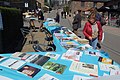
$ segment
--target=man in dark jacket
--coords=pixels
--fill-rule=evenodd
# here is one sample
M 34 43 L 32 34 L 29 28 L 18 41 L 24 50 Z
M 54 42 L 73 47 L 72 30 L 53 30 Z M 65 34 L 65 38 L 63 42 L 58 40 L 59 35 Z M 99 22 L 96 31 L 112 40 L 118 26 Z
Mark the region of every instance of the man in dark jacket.
M 80 16 L 81 10 L 78 10 L 78 12 L 75 16 L 72 24 L 73 24 L 72 29 L 73 27 L 73 32 L 77 35 L 78 35 L 78 31 L 77 33 L 79 27 L 80 29 L 81 27 L 81 14 Z

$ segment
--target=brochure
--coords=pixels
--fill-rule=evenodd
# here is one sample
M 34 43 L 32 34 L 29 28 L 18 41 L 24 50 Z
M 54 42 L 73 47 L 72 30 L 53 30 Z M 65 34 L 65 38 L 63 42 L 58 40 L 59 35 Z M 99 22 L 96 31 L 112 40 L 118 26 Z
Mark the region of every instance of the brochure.
M 100 71 L 101 70 L 106 71 L 115 70 L 119 70 L 120 69 L 119 66 L 110 64 L 106 64 L 99 62 Z
M 37 80 L 60 80 L 56 78 L 55 77 L 48 74 L 44 74 L 40 79 Z
M 39 69 L 29 65 L 26 65 L 24 66 L 18 70 L 20 72 L 27 75 L 28 76 L 32 78 L 33 77 L 42 69 Z
M 65 59 L 75 61 L 80 61 L 80 57 L 82 56 L 83 52 L 80 52 L 78 49 L 74 48 L 70 48 L 65 54 L 64 52 L 61 58 L 61 59 Z
M 66 68 L 66 66 L 61 64 L 56 63 L 50 61 L 46 62 L 43 66 L 43 68 L 56 73 L 58 74 L 62 74 Z
M 108 58 L 99 57 L 98 61 L 106 64 L 113 64 L 113 60 Z
M 77 62 L 73 61 L 69 69 L 71 71 L 77 72 L 80 73 L 85 74 L 96 77 L 98 76 L 98 66 L 97 65 L 85 63 L 81 62 Z
M 18 60 L 10 58 L 6 60 L 0 64 L 2 66 L 13 69 L 17 70 L 19 68 L 27 62 L 21 61 L 23 60 Z
M 53 59 L 57 60 L 59 58 L 60 54 L 53 53 L 49 52 L 48 52 L 44 55 L 47 56 Z
M 90 77 L 86 77 L 78 75 L 74 75 L 73 80 L 88 80 L 93 78 Z

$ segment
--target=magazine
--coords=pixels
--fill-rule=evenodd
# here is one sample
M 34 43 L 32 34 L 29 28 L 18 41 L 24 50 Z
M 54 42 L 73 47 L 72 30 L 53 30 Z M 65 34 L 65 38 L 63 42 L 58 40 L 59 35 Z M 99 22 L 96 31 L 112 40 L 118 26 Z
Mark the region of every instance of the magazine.
M 50 61 L 46 62 L 43 66 L 43 68 L 56 73 L 58 74 L 62 74 L 66 68 L 66 66 L 61 64 L 56 63 Z
M 42 69 L 39 69 L 29 65 L 26 65 L 24 66 L 18 70 L 20 72 L 27 75 L 28 76 L 32 78 Z
M 65 59 L 75 61 L 80 61 L 80 57 L 82 56 L 83 52 L 80 52 L 78 49 L 74 48 L 70 48 L 65 54 L 64 52 L 61 58 L 61 59 Z
M 113 69 L 114 70 L 120 70 L 119 66 L 110 64 L 106 64 L 99 62 L 100 71 L 101 70 L 106 71 L 110 72 L 109 71 Z
M 52 52 L 48 52 L 44 55 L 47 56 L 53 59 L 57 60 L 59 58 L 60 54 L 50 53 Z
M 98 66 L 97 65 L 85 63 L 81 62 L 77 62 L 73 61 L 69 69 L 71 71 L 77 72 L 80 73 L 85 74 L 96 77 L 98 76 Z
M 113 60 L 108 58 L 99 57 L 98 61 L 106 64 L 113 64 Z
M 86 77 L 78 75 L 74 75 L 73 80 L 84 80 L 93 79 L 90 77 Z
M 37 80 L 60 80 L 56 78 L 55 77 L 48 74 L 45 74 L 40 78 Z
M 4 61 L 5 62 L 0 63 L 0 65 L 5 67 L 17 70 L 19 68 L 27 62 L 21 61 L 23 60 L 18 60 L 10 58 Z

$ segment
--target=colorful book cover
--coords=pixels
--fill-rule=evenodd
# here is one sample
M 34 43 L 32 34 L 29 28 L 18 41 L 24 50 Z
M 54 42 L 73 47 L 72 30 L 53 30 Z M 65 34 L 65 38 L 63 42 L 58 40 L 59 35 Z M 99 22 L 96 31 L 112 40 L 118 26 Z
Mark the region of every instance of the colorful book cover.
M 63 74 L 64 70 L 65 72 L 66 66 L 61 64 L 60 64 L 49 61 L 47 62 L 43 65 L 43 68 L 49 70 L 58 74 Z
M 58 79 L 53 76 L 48 74 L 45 74 L 40 78 L 37 80 L 60 80 Z
M 98 61 L 106 64 L 113 64 L 113 60 L 108 58 L 99 57 Z
M 26 65 L 24 66 L 18 70 L 20 72 L 27 75 L 28 76 L 32 78 L 42 69 L 39 69 L 29 65 Z

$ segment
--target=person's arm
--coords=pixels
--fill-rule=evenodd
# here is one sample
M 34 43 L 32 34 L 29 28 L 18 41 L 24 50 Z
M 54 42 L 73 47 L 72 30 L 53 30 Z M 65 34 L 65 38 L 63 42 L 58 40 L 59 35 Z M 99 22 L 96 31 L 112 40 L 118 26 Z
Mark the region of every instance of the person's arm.
M 97 22 L 99 31 L 98 32 L 98 40 L 101 41 L 102 40 L 102 36 L 103 32 L 102 27 L 99 21 Z
M 88 28 L 89 25 L 88 22 L 87 23 L 86 22 L 83 30 L 83 34 L 89 39 L 92 40 L 92 36 L 91 36 L 86 32 Z

